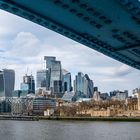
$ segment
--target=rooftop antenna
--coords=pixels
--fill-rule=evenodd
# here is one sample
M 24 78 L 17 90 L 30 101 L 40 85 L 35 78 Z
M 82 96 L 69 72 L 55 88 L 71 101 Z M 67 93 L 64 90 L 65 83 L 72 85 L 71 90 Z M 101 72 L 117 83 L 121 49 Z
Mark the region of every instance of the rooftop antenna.
M 29 70 L 27 66 L 27 69 L 25 75 L 27 75 Z

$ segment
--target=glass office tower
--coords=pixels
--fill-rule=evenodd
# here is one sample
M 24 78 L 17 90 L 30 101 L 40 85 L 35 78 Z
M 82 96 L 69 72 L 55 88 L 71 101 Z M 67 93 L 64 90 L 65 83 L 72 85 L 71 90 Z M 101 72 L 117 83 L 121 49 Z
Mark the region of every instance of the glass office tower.
M 49 77 L 49 71 L 46 69 L 43 70 L 38 70 L 37 73 L 37 78 L 36 76 L 37 82 L 37 88 L 46 88 L 44 89 L 49 90 L 50 85 L 49 80 L 50 75 Z
M 59 61 L 52 61 L 51 63 L 52 63 L 51 68 L 51 72 L 50 76 L 51 74 L 50 79 L 50 87 L 51 87 L 55 86 L 53 85 L 54 81 L 61 81 L 61 62 Z
M 15 74 L 14 70 L 10 69 L 4 69 L 0 71 L 0 97 L 11 97 L 12 95 L 12 91 L 14 90 L 15 80 Z
M 93 91 L 94 93 L 93 86 L 93 81 L 91 80 L 90 79 L 88 75 L 86 73 L 84 76 L 84 74 L 80 72 L 79 71 L 77 76 L 76 74 L 76 77 L 74 81 L 74 90 L 76 94 L 76 95 L 80 97 L 80 96 L 83 97 L 89 98 L 93 97 Z
M 68 92 L 72 91 L 71 77 L 71 73 L 63 69 L 62 70 L 62 78 L 63 88 L 63 92 Z
M 28 94 L 31 93 L 35 93 L 35 81 L 33 76 L 31 75 L 28 76 L 27 73 L 24 77 L 23 75 L 23 84 L 27 84 L 28 86 Z M 21 83 L 21 85 L 22 85 L 22 84 Z
M 94 89 L 94 84 L 92 80 L 91 80 L 87 74 L 85 74 L 85 79 L 86 83 L 85 87 L 86 85 L 86 91 L 85 92 L 87 93 L 86 97 L 88 98 L 92 98 L 93 97 Z
M 79 92 L 83 93 L 84 91 L 84 74 L 80 72 L 78 72 L 78 76 L 77 74 L 74 82 L 74 90 L 75 92 Z
M 61 66 L 61 62 L 56 60 L 56 57 L 50 56 L 44 56 L 44 59 L 46 63 L 46 69 L 48 72 L 48 78 L 47 76 L 48 86 L 50 88 L 47 88 L 53 92 L 54 94 L 54 91 L 56 95 L 56 93 L 55 91 L 58 91 L 55 89 L 62 89 L 62 84 L 61 85 L 62 81 Z M 62 90 L 58 90 L 61 92 L 62 92 Z M 61 87 L 57 87 L 60 86 L 61 86 Z
M 50 69 L 52 65 L 52 61 L 56 61 L 56 57 L 52 56 L 44 56 L 44 59 L 46 63 L 46 69 Z

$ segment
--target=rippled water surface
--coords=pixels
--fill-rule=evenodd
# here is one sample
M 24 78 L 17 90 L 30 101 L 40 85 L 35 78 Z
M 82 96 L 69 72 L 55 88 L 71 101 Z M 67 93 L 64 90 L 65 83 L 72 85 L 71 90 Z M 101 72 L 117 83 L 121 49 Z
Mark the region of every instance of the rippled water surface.
M 140 122 L 109 122 L 79 121 L 11 121 L 7 120 L 7 121 L 0 120 L 0 140 L 140 140 Z

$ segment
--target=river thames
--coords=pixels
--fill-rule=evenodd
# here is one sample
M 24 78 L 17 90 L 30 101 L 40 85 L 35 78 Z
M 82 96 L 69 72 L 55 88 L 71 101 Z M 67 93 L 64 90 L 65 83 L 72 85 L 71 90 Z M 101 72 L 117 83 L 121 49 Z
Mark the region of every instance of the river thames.
M 16 121 L 4 120 L 0 120 L 0 140 L 140 140 L 140 122 L 104 122 L 84 121 Z

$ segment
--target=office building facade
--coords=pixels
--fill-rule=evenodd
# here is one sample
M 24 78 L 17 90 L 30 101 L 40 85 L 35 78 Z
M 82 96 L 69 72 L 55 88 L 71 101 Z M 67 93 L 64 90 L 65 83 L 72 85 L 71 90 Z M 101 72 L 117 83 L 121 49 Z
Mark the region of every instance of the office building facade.
M 50 75 L 49 77 L 49 71 L 46 69 L 43 70 L 38 70 L 37 73 L 37 78 L 36 76 L 37 82 L 37 88 L 43 88 L 47 90 L 49 90 L 50 85 L 49 80 Z
M 50 80 L 50 87 L 52 88 L 54 87 L 53 83 L 54 85 L 54 81 L 62 81 L 61 74 L 61 62 L 59 61 L 52 61 L 51 69 Z
M 62 73 L 61 66 L 61 62 L 56 60 L 56 57 L 50 56 L 44 56 L 45 63 L 46 65 L 47 75 L 46 79 L 47 83 L 47 90 L 49 90 L 53 93 L 51 94 L 57 95 L 55 94 L 60 94 L 61 91 L 62 93 Z
M 71 77 L 71 73 L 63 69 L 62 70 L 62 80 L 63 88 L 63 92 L 68 92 L 72 91 Z
M 87 93 L 87 97 L 86 95 L 87 98 L 92 98 L 93 96 L 94 88 L 94 84 L 92 80 L 91 80 L 87 74 L 85 74 L 85 93 Z
M 8 69 L 4 69 L 0 71 L 0 97 L 12 97 L 12 91 L 14 90 L 15 80 L 15 74 L 14 70 Z
M 27 73 L 24 77 L 23 75 L 23 83 L 21 83 L 21 90 L 27 90 L 28 94 L 33 93 L 35 93 L 35 81 L 33 76 L 31 75 L 27 75 Z
M 79 96 L 87 98 L 92 98 L 93 96 L 94 89 L 93 88 L 93 81 L 91 80 L 90 79 L 88 75 L 86 74 L 87 75 L 82 74 L 84 73 L 78 72 L 78 76 L 77 74 L 74 81 L 74 90 L 77 96 Z
M 49 109 L 54 108 L 56 107 L 56 103 L 55 99 L 48 98 L 44 97 L 38 97 L 34 99 L 33 102 L 33 113 L 36 114 L 42 114 L 43 115 L 45 110 Z
M 128 96 L 128 91 L 126 90 L 122 91 L 116 90 L 110 92 L 110 97 L 114 100 L 125 100 Z
M 63 96 L 62 87 L 62 81 L 60 80 L 54 80 L 53 83 L 54 81 L 53 86 L 53 95 L 58 98 L 61 98 Z

